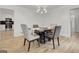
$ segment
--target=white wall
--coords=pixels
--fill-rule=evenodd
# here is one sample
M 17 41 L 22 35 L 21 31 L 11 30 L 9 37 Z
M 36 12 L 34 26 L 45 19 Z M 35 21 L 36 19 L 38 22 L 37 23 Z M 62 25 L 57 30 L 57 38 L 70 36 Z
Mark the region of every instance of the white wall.
M 71 32 L 72 34 L 75 33 L 75 15 L 73 14 L 70 15 L 71 23 Z

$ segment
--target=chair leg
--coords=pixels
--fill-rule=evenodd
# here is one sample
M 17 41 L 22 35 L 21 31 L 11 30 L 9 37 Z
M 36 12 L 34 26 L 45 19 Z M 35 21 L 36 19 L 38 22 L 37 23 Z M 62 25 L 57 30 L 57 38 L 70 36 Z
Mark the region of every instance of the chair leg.
M 55 45 L 54 40 L 53 38 L 53 49 L 55 49 Z
M 48 41 L 51 41 L 50 37 L 49 39 L 48 37 Z
M 40 40 L 38 38 L 37 43 L 38 41 L 38 45 L 40 48 Z
M 30 46 L 31 42 L 29 42 L 28 49 L 28 53 L 30 49 Z
M 23 46 L 25 46 L 26 40 L 27 39 L 24 39 L 24 43 Z
M 33 40 L 33 44 L 34 46 L 34 42 Z
M 59 36 L 58 38 L 57 36 L 58 46 L 60 46 L 59 40 Z
M 45 39 L 45 35 L 43 38 L 44 40 L 44 45 L 46 43 Z

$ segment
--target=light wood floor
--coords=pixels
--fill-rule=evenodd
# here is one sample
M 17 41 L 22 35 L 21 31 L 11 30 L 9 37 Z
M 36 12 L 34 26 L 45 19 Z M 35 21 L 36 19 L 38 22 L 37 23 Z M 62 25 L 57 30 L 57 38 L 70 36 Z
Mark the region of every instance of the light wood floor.
M 71 38 L 60 37 L 60 46 L 57 46 L 57 41 L 55 41 L 56 47 L 57 48 L 53 49 L 52 44 L 52 42 L 48 42 L 45 44 L 41 44 L 40 48 L 39 46 L 38 48 L 37 42 L 32 43 L 31 46 L 30 53 L 78 53 L 79 51 L 79 33 L 75 33 Z M 4 39 L 0 40 L 0 50 L 7 50 L 9 54 L 10 53 L 27 53 L 28 42 L 27 41 L 25 46 L 23 46 L 23 42 L 24 41 L 23 36 L 18 37 L 13 39 L 12 37 L 11 39 L 11 35 L 10 32 L 5 32 L 6 34 L 5 33 Z M 12 33 L 12 32 L 11 31 L 11 33 Z M 7 34 L 8 34 L 8 35 L 7 36 Z

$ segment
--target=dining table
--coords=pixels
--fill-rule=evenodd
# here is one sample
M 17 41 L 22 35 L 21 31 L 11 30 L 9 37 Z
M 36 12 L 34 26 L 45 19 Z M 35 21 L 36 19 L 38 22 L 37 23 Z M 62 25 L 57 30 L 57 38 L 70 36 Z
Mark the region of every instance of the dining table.
M 46 37 L 45 36 L 47 32 L 51 32 L 54 28 L 50 27 L 52 28 L 46 27 L 40 27 L 38 28 L 33 28 L 34 33 L 35 33 L 40 36 L 40 42 L 41 44 L 45 44 L 46 42 Z M 47 41 L 49 41 L 48 39 Z

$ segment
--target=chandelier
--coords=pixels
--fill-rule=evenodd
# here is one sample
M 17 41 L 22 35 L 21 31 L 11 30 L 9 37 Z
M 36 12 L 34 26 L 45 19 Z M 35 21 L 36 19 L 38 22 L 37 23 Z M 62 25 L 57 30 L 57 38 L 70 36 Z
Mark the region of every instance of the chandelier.
M 35 11 L 40 14 L 43 14 L 47 13 L 47 9 L 44 7 L 37 7 L 39 8 Z

